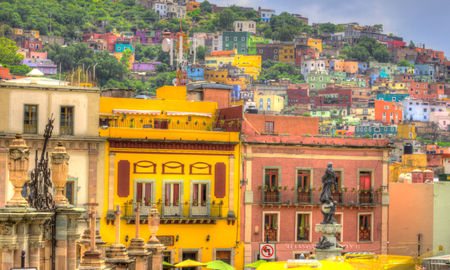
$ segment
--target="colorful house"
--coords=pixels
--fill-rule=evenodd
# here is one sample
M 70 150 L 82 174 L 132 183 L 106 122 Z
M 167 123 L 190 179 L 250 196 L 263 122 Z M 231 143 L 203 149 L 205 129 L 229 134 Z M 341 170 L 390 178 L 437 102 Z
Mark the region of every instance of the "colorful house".
M 397 127 L 397 134 L 398 138 L 415 140 L 413 139 L 415 139 L 417 135 L 415 129 L 415 125 L 411 124 L 398 124 Z
M 376 97 L 377 100 L 382 100 L 392 102 L 401 102 L 406 99 L 409 99 L 409 94 L 391 93 L 386 93 L 384 94 L 377 94 Z
M 323 175 L 328 162 L 332 162 L 338 178 L 338 188 L 332 193 L 338 204 L 335 217 L 338 223 L 343 225 L 342 233 L 337 236 L 339 243 L 346 246 L 346 252 L 365 250 L 386 254 L 388 245 L 388 189 L 382 188 L 388 185 L 389 140 L 337 138 L 323 138 L 297 135 L 318 134 L 318 118 L 294 118 L 294 117 L 257 115 L 255 121 L 246 115 L 243 127 L 243 178 L 247 180 L 242 193 L 245 218 L 241 225 L 245 246 L 245 265 L 258 259 L 260 244 L 269 243 L 276 245 L 276 261 L 300 258 L 300 254 L 308 254 L 313 251 L 320 236 L 314 229 L 315 224 L 322 222 L 323 216 L 321 212 L 319 198 Z
M 259 76 L 261 71 L 261 56 L 259 55 L 235 55 L 234 58 L 232 65 L 237 67 L 241 69 L 243 73 L 248 75 L 252 78 L 256 80 Z
M 141 203 L 141 222 L 146 223 L 148 210 L 152 204 L 156 205 L 161 216 L 161 224 L 158 231 L 158 237 L 167 248 L 162 256 L 171 263 L 177 263 L 188 258 L 204 262 L 221 259 L 240 269 L 243 268 L 243 245 L 241 241 L 239 230 L 241 211 L 239 205 L 240 163 L 239 133 L 235 132 L 213 131 L 217 106 L 215 102 L 186 101 L 186 88 L 166 86 L 157 90 L 157 100 L 117 98 L 101 98 L 100 103 L 101 122 L 100 135 L 106 139 L 105 195 L 100 228 L 102 239 L 109 243 L 114 242 L 114 233 L 115 229 L 113 212 L 116 205 L 122 206 L 124 210 L 121 219 L 121 233 L 120 242 L 126 244 L 129 238 L 134 236 L 135 208 L 137 202 Z M 150 232 L 147 226 L 141 226 L 141 238 L 149 239 Z
M 401 103 L 384 101 L 382 100 L 376 100 L 375 103 L 375 120 L 381 122 L 386 125 L 397 124 L 402 123 L 403 119 L 403 107 Z
M 247 55 L 248 51 L 249 37 L 250 39 L 251 33 L 247 32 L 223 32 L 222 36 L 223 40 L 222 43 L 223 49 L 224 51 L 231 50 L 237 50 L 237 53 L 240 54 Z
M 279 62 L 295 64 L 295 46 L 293 45 L 283 45 L 281 46 L 280 46 L 278 54 L 278 60 Z
M 389 136 L 393 136 L 397 135 L 397 128 L 394 126 L 381 126 L 365 125 L 355 126 L 355 135 L 360 136 L 367 136 L 371 138 L 385 138 Z
M 271 9 L 258 8 L 258 14 L 263 22 L 270 22 L 271 17 L 275 15 L 275 10 Z
M 258 52 L 257 54 L 256 45 L 259 44 L 268 44 L 270 40 L 266 38 L 262 37 L 254 36 L 253 35 L 249 37 L 248 44 L 248 55 L 252 55 L 259 54 Z
M 255 92 L 254 95 L 254 101 L 256 104 L 258 111 L 272 112 L 276 112 L 279 113 L 284 107 L 284 97 L 276 95 L 265 94 L 261 92 Z
M 315 49 L 320 53 L 322 53 L 322 41 L 323 40 L 319 39 L 308 38 L 307 42 L 307 46 L 311 47 L 311 48 Z
M 133 48 L 132 44 L 115 44 L 115 52 L 123 52 L 127 50 L 129 50 L 133 52 L 134 52 L 134 48 Z
M 186 71 L 188 79 L 191 81 L 203 81 L 204 79 L 204 69 L 200 67 L 189 66 Z

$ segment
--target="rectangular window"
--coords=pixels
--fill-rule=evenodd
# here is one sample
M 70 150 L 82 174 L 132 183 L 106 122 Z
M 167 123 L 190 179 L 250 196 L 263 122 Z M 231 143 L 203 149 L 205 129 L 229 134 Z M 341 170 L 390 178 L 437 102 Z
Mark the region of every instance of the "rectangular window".
M 264 237 L 266 241 L 277 241 L 278 239 L 278 223 L 277 225 L 278 219 L 278 214 L 264 214 Z
M 64 194 L 69 202 L 69 204 L 74 205 L 74 195 L 75 181 L 67 181 L 65 187 Z
M 165 186 L 165 206 L 179 206 L 180 204 L 180 184 L 178 183 L 166 183 Z
M 38 105 L 24 105 L 24 134 L 36 134 L 37 132 L 38 111 Z
M 339 224 L 343 225 L 342 220 L 342 214 L 335 214 L 335 219 L 337 224 Z M 336 233 L 336 241 L 339 242 L 343 241 L 341 235 L 342 237 L 341 233 L 337 232 Z M 342 230 L 343 232 L 343 227 Z
M 263 188 L 264 194 L 264 201 L 267 202 L 278 202 L 279 200 L 279 192 L 278 187 L 279 183 L 278 179 L 279 171 L 278 169 L 265 169 L 264 190 Z
M 310 241 L 310 214 L 304 213 L 299 213 L 301 214 L 297 214 L 297 241 Z
M 208 184 L 204 184 L 196 183 L 197 184 L 193 184 L 193 206 L 205 206 L 207 205 L 208 191 Z
M 222 251 L 220 250 L 216 250 L 216 260 L 219 260 L 224 262 L 230 265 L 231 265 L 231 251 L 227 250 Z
M 371 241 L 371 216 L 370 214 L 362 214 L 360 215 L 359 216 L 359 227 L 358 225 L 359 231 L 359 241 Z
M 274 133 L 274 122 L 272 121 L 266 121 L 265 124 L 265 133 L 272 134 Z
M 60 116 L 60 135 L 73 135 L 73 115 L 74 107 L 70 106 L 63 106 L 61 107 Z
M 136 185 L 136 202 L 140 202 L 142 206 L 151 206 L 153 201 L 152 198 L 152 192 L 153 188 L 152 187 L 152 183 L 148 182 L 137 182 Z
M 310 191 L 311 185 L 311 171 L 309 170 L 298 170 L 297 173 L 297 188 L 298 202 L 301 203 L 310 203 L 311 201 L 311 189 Z

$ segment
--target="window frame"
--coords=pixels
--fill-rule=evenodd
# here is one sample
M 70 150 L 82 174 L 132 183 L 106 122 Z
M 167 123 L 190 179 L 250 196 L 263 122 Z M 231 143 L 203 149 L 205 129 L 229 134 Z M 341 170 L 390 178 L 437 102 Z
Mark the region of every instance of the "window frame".
M 266 242 L 265 223 L 265 216 L 268 215 L 276 214 L 277 218 L 277 237 L 275 241 L 274 240 L 270 240 L 267 242 L 272 243 L 279 242 L 280 240 L 280 212 L 278 211 L 263 211 L 262 216 L 262 242 Z
M 23 104 L 23 112 L 22 116 L 23 118 L 22 122 L 23 126 L 23 134 L 38 134 L 39 132 L 39 104 L 31 104 L 25 103 L 27 104 Z M 25 106 L 35 106 L 36 108 L 36 120 L 35 118 L 36 126 L 36 132 L 32 133 L 28 132 L 25 132 Z
M 155 188 L 156 190 L 156 180 L 154 179 L 145 179 L 137 178 L 133 180 L 133 201 L 135 206 L 137 202 L 137 184 L 140 183 L 150 183 L 151 185 L 151 192 L 150 197 L 151 195 L 151 200 L 150 205 L 146 206 L 145 203 L 146 202 L 141 202 L 141 211 L 142 215 L 144 212 L 144 208 L 148 208 L 149 211 L 151 207 L 156 201 L 155 194 L 156 196 Z
M 374 223 L 374 216 L 373 212 L 359 212 L 357 216 L 357 238 L 357 243 L 370 243 L 374 242 L 373 237 L 374 226 L 373 221 Z M 362 240 L 361 242 L 359 233 L 360 231 L 360 218 L 361 216 L 365 216 L 368 215 L 370 216 L 370 240 Z
M 60 116 L 59 127 L 59 135 L 62 136 L 73 136 L 74 134 L 75 110 L 75 106 L 71 105 L 61 105 L 60 108 L 60 113 L 59 118 Z M 71 108 L 72 110 L 72 123 L 71 130 L 70 134 L 63 134 L 62 131 L 62 127 L 61 123 L 62 119 L 62 114 L 61 110 L 64 108 Z
M 184 192 L 184 182 L 183 180 L 171 179 L 163 179 L 162 182 L 162 195 L 161 199 L 162 203 L 162 211 L 161 215 L 164 216 L 164 208 L 167 207 L 171 207 L 171 205 L 166 205 L 165 199 L 166 191 L 166 184 L 178 184 L 180 185 L 179 190 L 179 205 L 177 206 L 173 206 L 172 204 L 172 207 L 178 207 L 181 214 L 181 216 L 183 216 Z
M 336 223 L 342 225 L 340 235 L 340 240 L 338 241 L 337 237 L 336 240 L 336 242 L 340 242 L 344 242 L 344 212 L 335 212 L 335 216 L 340 216 L 340 221 L 341 221 L 340 223 Z M 335 221 L 337 222 L 337 220 Z
M 295 214 L 295 242 L 309 243 L 312 242 L 312 211 L 296 211 Z M 301 214 L 305 214 L 309 215 L 309 219 L 308 223 L 309 229 L 309 233 L 308 240 L 299 240 L 298 237 L 298 226 L 299 228 L 298 219 L 298 215 L 300 215 Z

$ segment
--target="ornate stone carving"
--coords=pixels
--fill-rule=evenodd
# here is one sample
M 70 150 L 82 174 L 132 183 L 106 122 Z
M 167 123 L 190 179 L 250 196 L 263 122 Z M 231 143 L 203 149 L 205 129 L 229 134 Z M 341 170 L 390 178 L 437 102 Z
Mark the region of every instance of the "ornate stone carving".
M 60 141 L 52 154 L 51 153 L 52 175 L 52 182 L 55 187 L 56 191 L 56 195 L 54 196 L 55 204 L 58 206 L 64 206 L 68 205 L 68 199 L 64 196 L 63 192 L 67 181 L 68 171 L 69 158 L 70 158 L 61 142 Z
M 14 188 L 14 194 L 12 198 L 7 202 L 7 206 L 14 207 L 28 207 L 29 205 L 27 201 L 23 197 L 21 193 L 24 185 L 27 181 L 27 175 L 29 163 L 29 150 L 25 142 L 22 138 L 22 134 L 17 134 L 15 138 L 9 148 L 8 155 L 8 159 L 9 179 Z

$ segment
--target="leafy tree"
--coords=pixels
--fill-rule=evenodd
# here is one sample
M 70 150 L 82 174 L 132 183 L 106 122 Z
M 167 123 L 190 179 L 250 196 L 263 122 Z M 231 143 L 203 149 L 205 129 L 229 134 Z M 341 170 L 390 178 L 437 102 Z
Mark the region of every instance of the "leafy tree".
M 204 14 L 206 13 L 210 13 L 212 12 L 212 8 L 210 2 L 206 0 L 204 1 L 200 4 L 200 9 Z
M 291 79 L 293 83 L 298 83 L 303 82 L 303 78 L 300 71 L 295 65 L 286 63 L 276 63 L 272 65 L 271 65 L 272 63 L 267 61 L 272 61 L 270 60 L 263 62 L 265 66 L 269 66 L 271 67 L 266 68 L 262 68 L 261 74 L 260 75 L 260 79 L 263 80 L 275 80 L 283 78 L 287 78 Z
M 373 56 L 378 62 L 382 62 L 385 63 L 389 62 L 391 56 L 389 51 L 384 45 L 380 44 L 382 46 L 377 46 L 373 51 Z
M 411 48 L 412 49 L 416 47 L 414 42 L 411 40 L 410 39 L 409 48 Z
M 374 26 L 379 32 L 383 32 L 383 24 L 375 24 Z
M 196 49 L 196 56 L 198 60 L 203 61 L 205 60 L 206 50 L 206 48 L 202 46 L 198 46 Z
M 410 67 L 414 68 L 414 64 L 412 64 L 408 61 L 404 59 L 403 59 L 399 61 L 398 65 L 401 66 Z
M 114 56 L 109 54 L 110 53 L 106 51 L 97 52 L 94 56 L 94 60 L 97 65 L 96 68 L 96 78 L 100 86 L 106 85 L 109 80 L 124 81 L 127 77 L 129 73 L 128 69 L 122 64 Z
M 163 72 L 169 72 L 170 70 L 170 69 L 169 65 L 165 64 L 166 63 L 162 63 L 157 65 L 156 66 L 155 70 L 160 73 Z
M 332 33 L 336 32 L 336 25 L 333 24 L 329 22 L 327 23 L 320 24 L 319 28 L 320 32 L 324 33 L 328 33 L 332 34 Z
M 15 65 L 11 66 L 9 65 L 5 65 L 6 68 L 7 66 L 10 70 L 11 75 L 12 74 L 24 76 L 32 70 L 29 66 L 22 64 L 20 65 Z
M 233 25 L 233 23 L 235 20 L 235 14 L 232 10 L 231 8 L 226 8 L 219 14 L 218 19 L 218 26 L 222 29 L 227 30 L 231 30 Z
M 20 54 L 16 53 L 18 49 L 18 48 L 15 44 L 15 42 L 9 39 L 3 37 L 1 38 L 0 39 L 0 64 L 5 65 L 12 65 L 10 66 L 22 64 L 21 63 L 24 57 Z
M 128 68 L 130 65 L 130 59 L 132 52 L 130 49 L 126 49 L 122 54 L 121 58 L 120 59 L 120 63 Z
M 303 32 L 307 33 L 312 32 L 312 28 L 308 25 L 304 25 L 300 20 L 294 17 L 290 14 L 286 12 L 282 12 L 279 16 L 275 15 L 271 18 L 270 23 L 270 31 L 268 28 L 264 33 L 266 37 L 271 38 L 275 40 L 286 41 L 292 41 L 295 36 Z

